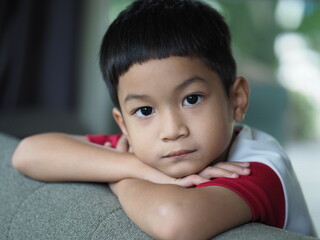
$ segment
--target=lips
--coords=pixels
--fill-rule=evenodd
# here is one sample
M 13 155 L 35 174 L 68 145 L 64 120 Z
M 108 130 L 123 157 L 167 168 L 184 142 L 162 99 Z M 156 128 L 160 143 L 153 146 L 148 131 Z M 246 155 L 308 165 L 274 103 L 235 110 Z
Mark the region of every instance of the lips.
M 195 152 L 195 150 L 177 150 L 179 151 L 174 151 L 164 156 L 163 158 L 170 158 L 183 156 L 191 153 Z

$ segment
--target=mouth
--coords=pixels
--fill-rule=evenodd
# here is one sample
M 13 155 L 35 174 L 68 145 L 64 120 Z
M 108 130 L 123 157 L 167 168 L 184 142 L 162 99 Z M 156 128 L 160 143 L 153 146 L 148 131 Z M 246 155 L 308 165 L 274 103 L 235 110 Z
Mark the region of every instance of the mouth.
M 196 151 L 197 150 L 177 150 L 179 151 L 175 151 L 171 152 L 168 154 L 162 157 L 165 158 L 170 158 L 181 157 L 192 153 Z

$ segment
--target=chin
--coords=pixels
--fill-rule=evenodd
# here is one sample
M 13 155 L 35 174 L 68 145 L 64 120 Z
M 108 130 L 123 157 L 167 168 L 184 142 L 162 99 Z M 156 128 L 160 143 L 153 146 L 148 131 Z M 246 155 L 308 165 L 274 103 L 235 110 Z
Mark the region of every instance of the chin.
M 190 175 L 199 173 L 203 168 L 202 168 L 199 170 L 198 168 L 185 166 L 176 166 L 163 170 L 162 171 L 162 172 L 171 177 L 176 178 L 182 178 Z

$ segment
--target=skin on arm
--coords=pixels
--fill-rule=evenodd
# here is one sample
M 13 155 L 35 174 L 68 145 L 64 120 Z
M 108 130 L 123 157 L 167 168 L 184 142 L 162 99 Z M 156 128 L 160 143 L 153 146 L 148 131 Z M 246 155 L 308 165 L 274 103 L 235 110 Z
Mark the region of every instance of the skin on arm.
M 12 161 L 13 166 L 19 171 L 32 178 L 43 181 L 79 181 L 102 182 L 114 182 L 126 178 L 141 178 L 147 180 L 153 180 L 159 183 L 167 183 L 174 180 L 157 170 L 139 161 L 134 154 L 117 150 L 87 142 L 85 137 L 68 135 L 57 133 L 47 133 L 32 136 L 22 140 L 15 151 Z M 138 173 L 144 172 L 144 176 Z
M 245 201 L 235 193 L 229 189 L 217 186 L 213 186 L 202 188 L 184 188 L 174 185 L 162 185 L 136 179 L 126 179 L 112 186 L 117 195 L 122 206 L 129 217 L 144 231 L 152 237 L 158 239 L 207 239 L 227 230 L 245 223 L 251 221 L 251 212 L 249 207 Z
M 31 136 L 22 140 L 14 153 L 12 161 L 14 167 L 25 175 L 38 180 L 52 182 L 69 181 L 111 182 L 119 181 L 126 178 L 137 178 L 157 183 L 176 184 L 184 187 L 188 187 L 200 184 L 213 177 L 223 176 L 228 177 L 235 173 L 238 175 L 248 166 L 230 166 L 227 168 L 214 168 L 210 167 L 205 169 L 200 173 L 177 179 L 168 176 L 158 170 L 143 163 L 130 151 L 128 143 L 124 135 L 120 138 L 116 150 L 109 147 L 90 143 L 82 136 L 74 136 L 58 133 L 48 133 Z

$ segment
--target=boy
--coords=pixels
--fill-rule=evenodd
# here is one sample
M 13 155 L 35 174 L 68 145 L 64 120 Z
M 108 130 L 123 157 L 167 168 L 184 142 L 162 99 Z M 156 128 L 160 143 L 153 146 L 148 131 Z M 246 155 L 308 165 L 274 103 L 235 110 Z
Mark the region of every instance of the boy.
M 101 68 L 114 104 L 113 115 L 123 134 L 115 136 L 90 136 L 86 138 L 59 134 L 46 134 L 34 136 L 23 140 L 14 154 L 13 165 L 28 176 L 45 181 L 93 181 L 108 182 L 128 216 L 143 230 L 152 237 L 163 239 L 206 239 L 252 220 L 304 234 L 312 234 L 312 224 L 298 183 L 286 155 L 272 137 L 247 127 L 235 126 L 234 122 L 243 120 L 248 104 L 249 86 L 244 78 L 235 76 L 236 68 L 230 47 L 230 36 L 228 28 L 220 14 L 201 2 L 178 0 L 137 0 L 121 13 L 109 28 L 103 39 L 100 56 Z

